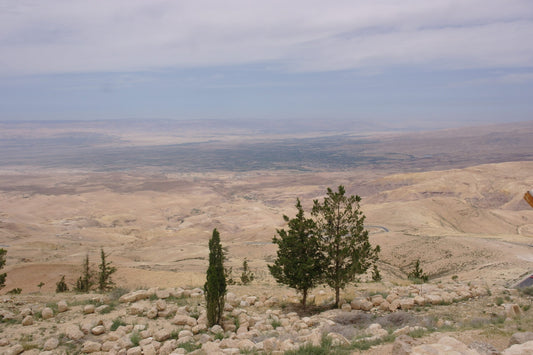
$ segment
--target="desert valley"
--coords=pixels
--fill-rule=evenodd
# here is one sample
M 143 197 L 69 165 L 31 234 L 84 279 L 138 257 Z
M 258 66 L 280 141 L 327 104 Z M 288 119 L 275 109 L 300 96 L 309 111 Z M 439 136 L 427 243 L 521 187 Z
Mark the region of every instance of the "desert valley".
M 28 123 L 0 122 L 0 244 L 7 252 L 5 292 L 19 288 L 22 294 L 3 296 L 2 310 L 13 313 L 14 324 L 4 314 L 0 337 L 6 353 L 23 345 L 25 353 L 45 351 L 44 342 L 55 333 L 50 328 L 29 340 L 18 339 L 15 335 L 51 322 L 42 317 L 34 325 L 24 327 L 21 303 L 33 313 L 41 312 L 45 304 L 66 299 L 78 316 L 56 316 L 54 322 L 84 325 L 83 303 L 96 299 L 104 306 L 106 295 L 55 294 L 56 284 L 63 274 L 70 289 L 79 277 L 84 256 L 88 254 L 96 270 L 101 247 L 118 270 L 113 276 L 116 286 L 125 290 L 153 290 L 145 305 L 134 311 L 122 306 L 104 315 L 80 338 L 63 335 L 52 353 L 87 352 L 85 342 L 105 344 L 102 336 L 90 332 L 100 322 L 110 340 L 112 319 L 124 318 L 124 337 L 140 324 L 151 323 L 142 341 L 148 347 L 158 329 L 154 317 L 144 319 L 152 301 L 165 299 L 179 288 L 188 295 L 203 287 L 208 261 L 208 241 L 214 227 L 220 231 L 222 245 L 228 249 L 226 264 L 237 282 L 245 258 L 256 278 L 250 285 L 229 285 L 231 312 L 256 304 L 258 314 L 273 314 L 279 320 L 286 307 L 298 317 L 317 317 L 328 311 L 333 291 L 323 286 L 312 290 L 314 312 L 298 309 L 298 294 L 274 280 L 266 267 L 274 261 L 277 247 L 272 241 L 277 229 L 286 227 L 282 215 L 294 216 L 297 197 L 309 213 L 313 200 L 324 197 L 327 187 L 345 186 L 348 194 L 360 194 L 372 245 L 381 245 L 379 268 L 383 281 L 373 283 L 369 273 L 342 293 L 348 315 L 329 314 L 330 329 L 336 322 L 351 329 L 372 324 L 363 314 L 372 314 L 377 322 L 385 316 L 378 302 L 366 311 L 353 303 L 377 294 L 406 296 L 414 294 L 407 276 L 417 258 L 430 278 L 427 288 L 437 287 L 458 294 L 458 287 L 470 289 L 469 296 L 438 302 L 427 308 L 428 299 L 411 307 L 396 306 L 409 321 L 398 325 L 414 327 L 417 314 L 434 317 L 436 323 L 426 327 L 412 346 L 435 342 L 434 332 L 444 325 L 466 343 L 481 339 L 501 351 L 507 347 L 510 335 L 516 331 L 532 330 L 531 297 L 511 288 L 533 270 L 533 209 L 522 199 L 525 192 L 533 187 L 533 122 L 429 131 L 403 132 L 339 124 L 326 131 L 321 126 L 253 125 L 177 122 L 85 122 Z M 185 343 L 200 344 L 189 351 L 213 353 L 245 350 L 237 345 L 219 346 L 226 339 L 247 340 L 247 352 L 270 353 L 296 349 L 306 343 L 291 337 L 292 345 L 264 346 L 277 327 L 255 329 L 247 319 L 248 326 L 245 335 L 229 327 L 221 339 L 209 332 L 186 325 L 176 328 L 193 331 Z M 176 332 L 173 346 L 164 344 L 168 337 L 151 345 L 156 350 L 185 351 Z M 394 338 L 365 350 L 376 354 L 391 353 Z M 495 325 L 490 317 L 510 317 L 507 304 L 518 304 L 518 315 Z M 131 354 L 132 344 L 95 350 Z M 177 309 L 202 304 L 203 298 L 194 298 Z M 465 325 L 466 319 L 479 319 L 480 327 Z M 282 323 L 288 333 L 294 321 Z M 349 351 L 341 340 L 337 351 Z M 343 317 L 356 317 L 349 321 L 338 321 Z M 215 341 L 216 347 L 200 346 Z M 385 331 L 389 335 L 401 327 Z

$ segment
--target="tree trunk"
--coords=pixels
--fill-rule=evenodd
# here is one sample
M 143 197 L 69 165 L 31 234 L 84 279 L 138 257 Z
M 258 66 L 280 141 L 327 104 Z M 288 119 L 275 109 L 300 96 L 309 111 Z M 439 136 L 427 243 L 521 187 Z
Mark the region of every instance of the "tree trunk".
M 340 289 L 340 287 L 335 287 L 335 308 L 339 308 Z
M 303 292 L 303 296 L 302 303 L 304 310 L 306 309 L 306 305 L 307 297 L 308 290 L 306 289 L 304 289 Z

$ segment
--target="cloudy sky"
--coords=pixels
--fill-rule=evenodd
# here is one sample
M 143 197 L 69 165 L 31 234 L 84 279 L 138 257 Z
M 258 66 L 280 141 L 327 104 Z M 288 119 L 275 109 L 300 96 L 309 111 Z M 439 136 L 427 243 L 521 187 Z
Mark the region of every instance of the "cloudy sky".
M 397 125 L 502 122 L 533 120 L 533 1 L 529 0 L 261 0 L 82 0 L 0 0 L 0 120 L 151 118 L 194 119 L 198 118 L 309 119 L 369 120 Z

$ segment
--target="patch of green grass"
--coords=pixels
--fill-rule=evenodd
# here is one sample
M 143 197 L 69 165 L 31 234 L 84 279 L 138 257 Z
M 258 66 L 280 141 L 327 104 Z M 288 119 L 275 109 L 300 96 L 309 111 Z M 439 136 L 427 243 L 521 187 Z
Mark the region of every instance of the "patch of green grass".
M 331 338 L 324 336 L 321 341 L 321 344 L 318 346 L 314 346 L 310 344 L 306 344 L 298 349 L 285 352 L 285 355 L 317 355 L 340 354 L 346 353 L 340 347 L 338 348 L 333 347 Z
M 430 331 L 423 329 L 417 329 L 412 331 L 407 334 L 413 338 L 420 338 L 424 336 L 430 332 Z
M 173 330 L 170 335 L 171 340 L 172 339 L 176 339 L 176 341 L 179 337 L 179 330 Z
M 530 304 L 525 304 L 527 305 L 523 305 L 522 308 L 524 312 L 525 312 L 529 310 L 531 306 Z
M 114 319 L 110 328 L 111 331 L 115 331 L 116 330 L 121 326 L 126 326 L 126 324 L 121 318 L 118 318 Z
M 218 332 L 220 333 L 215 333 L 214 336 L 215 340 L 220 340 L 224 339 L 224 333 L 222 332 Z
M 275 329 L 280 326 L 281 326 L 281 322 L 278 320 L 272 320 L 271 324 L 274 329 Z
M 374 340 L 364 340 L 355 341 L 351 344 L 350 349 L 365 350 L 371 349 L 370 348 L 370 347 L 381 344 L 393 342 L 395 340 L 395 336 L 391 334 L 388 334 L 388 335 L 382 338 Z
M 201 345 L 196 343 L 195 341 L 191 340 L 191 341 L 179 344 L 178 347 L 181 348 L 185 349 L 187 353 L 190 352 L 194 351 L 201 348 Z
M 502 297 L 498 297 L 495 299 L 495 303 L 497 306 L 501 306 L 504 302 L 503 298 Z
M 141 339 L 139 332 L 135 331 L 130 335 L 130 339 L 131 341 L 134 346 L 139 346 L 139 343 Z

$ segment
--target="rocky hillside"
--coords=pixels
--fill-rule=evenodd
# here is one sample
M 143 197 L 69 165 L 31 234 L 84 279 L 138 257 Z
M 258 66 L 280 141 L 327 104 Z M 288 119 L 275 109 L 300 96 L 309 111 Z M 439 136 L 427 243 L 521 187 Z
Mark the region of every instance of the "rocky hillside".
M 38 294 L 3 296 L 0 308 L 0 354 L 72 354 L 76 353 L 123 354 L 305 354 L 313 352 L 349 354 L 361 351 L 371 354 L 450 354 L 452 350 L 460 354 L 530 354 L 533 348 L 533 330 L 532 296 L 513 289 L 499 288 L 489 289 L 482 283 L 451 282 L 447 283 L 396 286 L 379 293 L 365 293 L 355 290 L 346 293 L 341 309 L 331 309 L 332 295 L 325 289 L 316 290 L 308 299 L 311 304 L 307 310 L 300 309 L 296 295 L 286 290 L 284 294 L 271 296 L 252 286 L 234 286 L 227 295 L 223 325 L 208 328 L 203 292 L 200 288 L 190 289 L 177 288 L 140 290 L 126 293 L 116 290 L 108 294 Z

